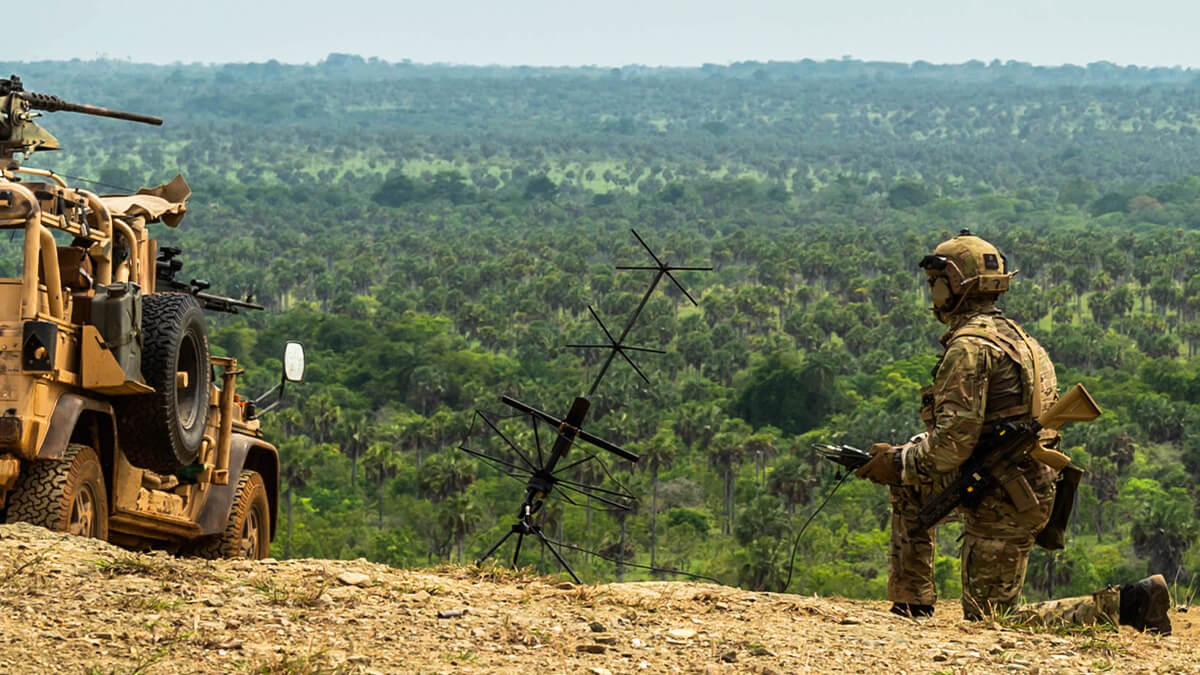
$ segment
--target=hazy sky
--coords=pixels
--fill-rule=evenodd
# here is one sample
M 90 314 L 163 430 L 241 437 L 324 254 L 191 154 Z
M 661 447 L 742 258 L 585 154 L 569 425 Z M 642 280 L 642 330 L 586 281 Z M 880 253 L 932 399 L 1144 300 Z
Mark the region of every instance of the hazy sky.
M 178 2 L 53 0 L 25 7 L 24 11 L 45 16 L 40 28 L 8 31 L 3 61 L 107 57 L 152 63 L 279 61 L 297 63 L 321 61 L 331 51 L 395 61 L 547 65 L 694 65 L 749 60 L 789 60 L 852 57 L 907 62 L 921 59 L 938 63 L 1000 58 L 1051 64 L 1111 61 L 1119 64 L 1200 66 L 1200 0 L 696 0 L 482 1 L 292 0 L 288 2 L 213 0 Z

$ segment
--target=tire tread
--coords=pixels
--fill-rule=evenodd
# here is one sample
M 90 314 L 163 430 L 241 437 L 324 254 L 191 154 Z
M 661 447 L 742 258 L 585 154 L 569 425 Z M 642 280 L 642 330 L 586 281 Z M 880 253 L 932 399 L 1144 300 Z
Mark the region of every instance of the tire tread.
M 90 462 L 100 467 L 99 459 L 91 447 L 80 444 L 70 444 L 60 460 L 37 460 L 25 463 L 15 485 L 9 493 L 5 517 L 6 523 L 25 522 L 55 531 L 65 531 L 70 515 L 72 497 L 67 488 L 74 474 L 80 473 L 80 466 Z M 103 534 L 107 535 L 107 497 L 101 480 L 100 493 L 97 497 L 102 513 L 97 516 L 104 519 Z
M 119 398 L 114 402 L 118 412 L 122 450 L 133 465 L 168 475 L 193 460 L 200 447 L 184 448 L 174 429 L 176 422 L 173 361 L 177 342 L 189 311 L 202 312 L 198 302 L 191 296 L 183 293 L 156 293 L 143 296 L 143 327 L 142 372 L 148 384 L 156 389 L 155 393 Z M 200 395 L 208 398 L 209 382 L 207 334 L 202 334 L 202 363 L 199 369 L 202 377 Z M 206 425 L 209 405 L 206 399 L 202 406 L 204 418 L 197 423 Z
M 252 470 L 243 470 L 239 477 L 234 498 L 224 531 L 219 535 L 207 537 L 194 543 L 189 552 L 193 556 L 208 559 L 238 558 L 241 535 L 241 530 L 245 515 L 252 507 L 257 494 L 266 495 L 266 487 L 259 473 Z M 263 526 L 265 530 L 262 536 L 269 536 L 269 509 L 265 509 Z

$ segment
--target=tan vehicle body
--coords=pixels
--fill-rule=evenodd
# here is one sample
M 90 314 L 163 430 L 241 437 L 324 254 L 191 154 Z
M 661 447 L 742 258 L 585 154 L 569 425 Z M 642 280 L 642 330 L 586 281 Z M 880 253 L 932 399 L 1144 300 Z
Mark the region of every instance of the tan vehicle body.
M 238 480 L 248 471 L 258 472 L 256 500 L 265 489 L 267 505 L 257 542 L 241 552 L 227 548 L 219 554 L 264 557 L 274 532 L 279 470 L 278 452 L 262 436 L 250 404 L 235 392 L 240 371 L 234 358 L 213 357 L 199 367 L 207 395 L 196 399 L 204 428 L 196 457 L 173 473 L 158 473 L 135 466 L 121 438 L 120 406 L 156 390 L 146 384 L 138 366 L 121 365 L 117 356 L 121 341 L 108 345 L 90 315 L 99 294 L 115 288 L 129 289 L 140 299 L 156 292 L 157 243 L 146 227 L 158 221 L 174 227 L 183 216 L 190 190 L 181 176 L 167 184 L 132 195 L 102 196 L 72 187 L 53 173 L 20 166 L 11 152 L 0 153 L 0 230 L 24 233 L 22 276 L 0 279 L 0 510 L 21 487 L 22 472 L 54 470 L 48 463 L 67 461 L 85 445 L 98 459 L 104 482 L 80 500 L 98 502 L 106 512 L 83 516 L 107 520 L 106 528 L 78 524 L 73 510 L 60 529 L 106 538 L 120 545 L 188 551 L 211 543 L 225 534 L 242 489 Z M 174 383 L 182 393 L 189 387 L 188 372 L 179 370 Z M 129 333 L 141 343 L 139 317 Z M 11 111 L 16 104 L 6 96 L 0 102 Z M 207 354 L 207 337 L 202 332 L 203 352 Z

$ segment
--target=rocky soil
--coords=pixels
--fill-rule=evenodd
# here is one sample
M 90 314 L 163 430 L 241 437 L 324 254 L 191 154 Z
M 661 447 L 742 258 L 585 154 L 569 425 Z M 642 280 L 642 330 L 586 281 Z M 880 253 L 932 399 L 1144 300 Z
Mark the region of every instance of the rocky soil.
M 0 526 L 0 673 L 378 673 L 503 672 L 544 673 L 721 672 L 782 673 L 809 672 L 913 673 L 934 672 L 1200 672 L 1200 613 L 1172 613 L 1176 634 L 1165 638 L 1139 634 L 1129 629 L 1068 633 L 963 623 L 956 604 L 945 602 L 932 619 L 916 621 L 889 615 L 886 604 L 752 592 L 705 583 L 657 582 L 579 586 L 501 569 L 400 570 L 364 561 L 293 560 L 252 562 L 179 559 L 163 554 L 133 554 L 101 542 L 60 535 L 22 524 Z

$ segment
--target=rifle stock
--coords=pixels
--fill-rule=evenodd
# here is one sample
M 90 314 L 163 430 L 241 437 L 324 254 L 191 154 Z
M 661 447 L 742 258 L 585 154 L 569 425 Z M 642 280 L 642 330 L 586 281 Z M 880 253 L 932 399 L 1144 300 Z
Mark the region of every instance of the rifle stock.
M 1077 384 L 1040 416 L 1037 421 L 1041 428 L 1047 429 L 1058 430 L 1066 423 L 1076 421 L 1092 421 L 1101 415 L 1102 411 L 1082 384 Z

